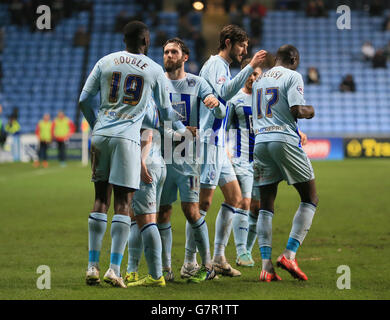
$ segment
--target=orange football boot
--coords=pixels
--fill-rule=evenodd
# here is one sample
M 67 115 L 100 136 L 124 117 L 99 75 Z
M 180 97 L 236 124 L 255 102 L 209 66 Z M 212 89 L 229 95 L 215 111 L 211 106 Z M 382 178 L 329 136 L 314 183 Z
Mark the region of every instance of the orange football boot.
M 297 279 L 306 281 L 308 278 L 303 271 L 299 268 L 298 263 L 296 259 L 292 260 L 287 259 L 283 254 L 277 259 L 277 266 L 289 272 L 293 277 Z
M 281 281 L 283 279 L 280 276 L 275 273 L 269 273 L 263 270 L 262 269 L 259 278 L 259 280 L 262 282 Z

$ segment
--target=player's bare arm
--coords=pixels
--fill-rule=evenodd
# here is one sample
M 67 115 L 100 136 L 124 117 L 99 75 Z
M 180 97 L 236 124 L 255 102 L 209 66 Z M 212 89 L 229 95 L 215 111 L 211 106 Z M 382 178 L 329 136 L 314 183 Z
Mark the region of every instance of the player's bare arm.
M 307 135 L 300 130 L 298 128 L 298 132 L 301 138 L 301 143 L 302 145 L 306 145 L 307 143 Z
M 252 59 L 250 63 L 249 63 L 252 68 L 255 69 L 259 67 L 265 60 L 267 55 L 267 51 L 263 50 L 259 50 L 261 51 L 256 52 Z
M 309 106 L 297 105 L 292 107 L 291 108 L 290 110 L 292 114 L 296 119 L 310 119 L 314 117 L 315 113 L 313 106 Z
M 141 179 L 144 183 L 151 184 L 153 180 L 148 171 L 146 163 L 147 158 L 150 152 L 152 146 L 153 132 L 152 130 L 142 130 L 141 148 L 142 152 L 141 153 Z

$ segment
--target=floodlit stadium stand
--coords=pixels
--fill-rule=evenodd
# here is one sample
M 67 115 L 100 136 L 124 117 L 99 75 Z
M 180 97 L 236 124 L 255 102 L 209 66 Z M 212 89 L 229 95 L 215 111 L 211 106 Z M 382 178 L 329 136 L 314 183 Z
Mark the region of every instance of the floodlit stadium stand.
M 303 76 L 306 83 L 307 69 L 312 66 L 318 68 L 321 79 L 320 85 L 305 85 L 305 93 L 306 101 L 314 105 L 316 112 L 316 118 L 312 120 L 301 120 L 300 125 L 302 130 L 311 134 L 323 135 L 374 134 L 390 134 L 390 69 L 373 69 L 370 63 L 363 61 L 360 53 L 362 44 L 368 40 L 372 42 L 375 48 L 382 48 L 390 41 L 390 32 L 382 32 L 381 27 L 384 17 L 370 17 L 366 12 L 352 12 L 352 30 L 337 30 L 336 23 L 338 16 L 335 11 L 329 11 L 329 17 L 319 18 L 307 18 L 303 12 L 288 11 L 282 12 L 273 11 L 268 13 L 264 20 L 262 48 L 274 52 L 282 45 L 287 43 L 295 45 L 299 49 L 301 56 L 301 63 L 298 70 Z M 356 84 L 356 93 L 341 93 L 338 89 L 342 79 L 347 74 L 352 74 Z
M 320 135 L 381 134 L 390 134 L 390 69 L 373 69 L 369 63 L 362 61 L 360 54 L 362 44 L 367 40 L 371 41 L 376 48 L 384 47 L 390 40 L 390 32 L 381 32 L 381 25 L 384 17 L 370 17 L 366 12 L 352 11 L 352 30 L 338 30 L 336 26 L 337 16 L 336 12 L 329 12 L 328 18 L 307 18 L 303 12 L 291 11 L 269 11 L 264 21 L 261 47 L 274 53 L 280 45 L 287 43 L 295 45 L 301 52 L 301 64 L 299 70 L 306 80 L 307 69 L 312 65 L 319 70 L 321 83 L 317 85 L 306 85 L 305 90 L 306 101 L 316 108 L 316 117 L 313 121 L 300 121 L 301 129 L 311 135 Z M 77 101 L 82 83 L 99 58 L 111 52 L 124 49 L 121 33 L 114 33 L 116 15 L 124 10 L 130 13 L 139 11 L 135 1 L 100 1 L 94 1 L 93 11 L 81 11 L 61 20 L 52 31 L 39 31 L 31 32 L 29 27 L 11 25 L 7 4 L 0 4 L 0 20 L 5 27 L 6 39 L 4 49 L 0 56 L 3 68 L 2 90 L 0 100 L 6 115 L 10 113 L 13 107 L 19 107 L 19 120 L 23 133 L 33 132 L 38 121 L 44 113 L 49 112 L 53 118 L 61 108 L 74 121 L 77 117 Z M 168 38 L 177 36 L 178 28 L 178 12 L 159 12 L 159 30 L 164 30 Z M 92 28 L 89 47 L 73 47 L 73 34 L 81 26 Z M 355 93 L 340 93 L 338 87 L 345 74 L 352 74 L 355 80 L 357 89 Z M 149 56 L 162 65 L 162 48 L 153 46 L 149 50 Z M 201 30 L 201 13 L 190 14 L 191 23 Z M 191 60 L 196 59 L 193 41 L 189 40 L 187 44 L 193 53 Z M 157 30 L 151 29 L 151 41 L 153 45 Z M 144 15 L 146 24 L 151 25 L 151 17 Z M 248 18 L 243 25 L 248 26 Z

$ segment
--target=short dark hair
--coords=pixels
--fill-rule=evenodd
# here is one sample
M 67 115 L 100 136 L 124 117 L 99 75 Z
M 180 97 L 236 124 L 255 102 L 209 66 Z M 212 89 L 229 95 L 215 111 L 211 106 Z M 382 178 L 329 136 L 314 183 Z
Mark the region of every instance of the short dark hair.
M 276 55 L 276 59 L 281 61 L 284 64 L 290 65 L 294 63 L 294 59 L 299 59 L 299 52 L 297 48 L 292 45 L 282 45 L 278 50 Z
M 181 49 L 183 53 L 189 56 L 190 54 L 190 50 L 186 45 L 180 38 L 176 37 L 174 38 L 170 38 L 172 39 L 167 40 L 163 46 L 163 50 L 164 50 L 166 46 L 170 43 L 174 43 L 178 45 Z
M 130 48 L 137 48 L 143 45 L 143 40 L 145 39 L 145 35 L 149 30 L 147 26 L 147 25 L 140 21 L 131 21 L 124 26 L 123 30 L 124 38 L 124 43 L 125 41 L 127 47 Z
M 236 25 L 226 25 L 221 31 L 220 36 L 220 40 L 218 50 L 220 51 L 226 48 L 225 40 L 230 39 L 232 44 L 233 45 L 238 42 L 242 42 L 250 40 L 249 39 L 247 33 L 240 27 Z

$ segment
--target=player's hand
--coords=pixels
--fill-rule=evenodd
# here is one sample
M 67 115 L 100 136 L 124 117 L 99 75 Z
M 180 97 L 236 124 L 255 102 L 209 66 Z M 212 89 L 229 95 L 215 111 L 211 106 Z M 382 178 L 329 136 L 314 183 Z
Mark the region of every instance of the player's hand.
M 308 140 L 307 135 L 301 131 L 299 129 L 299 134 L 301 138 L 301 143 L 302 145 L 306 145 Z
M 260 67 L 261 64 L 265 61 L 267 53 L 267 51 L 263 50 L 259 50 L 261 51 L 256 52 L 252 59 L 250 63 L 249 63 L 253 69 Z
M 219 105 L 219 102 L 217 98 L 212 95 L 210 95 L 206 97 L 203 102 L 207 108 L 212 109 L 213 109 Z
M 193 137 L 196 137 L 197 135 L 197 127 L 187 126 L 186 125 L 186 129 L 190 131 Z
M 145 162 L 142 161 L 141 164 L 141 179 L 144 183 L 149 184 L 153 182 L 153 180 L 149 173 L 146 165 Z

